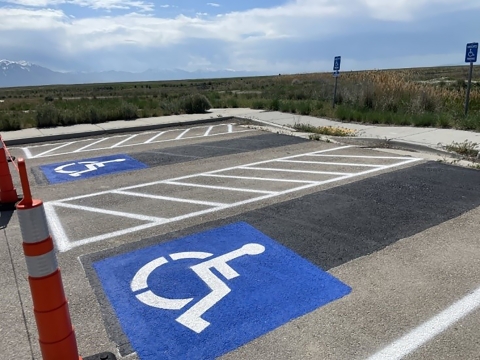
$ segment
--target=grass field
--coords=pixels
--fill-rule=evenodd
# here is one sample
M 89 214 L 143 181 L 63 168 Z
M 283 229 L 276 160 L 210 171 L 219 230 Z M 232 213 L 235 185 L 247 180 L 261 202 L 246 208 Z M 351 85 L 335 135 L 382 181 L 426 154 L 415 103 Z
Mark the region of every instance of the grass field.
M 354 122 L 451 128 L 480 131 L 480 67 L 475 67 L 470 100 L 469 117 L 464 117 L 464 106 L 468 66 L 349 72 L 342 73 L 338 80 L 337 107 L 332 107 L 334 79 L 331 73 L 320 73 L 242 78 L 131 83 L 96 84 L 11 88 L 0 88 L 0 132 L 32 127 L 64 126 L 82 123 L 98 123 L 114 120 L 188 113 L 200 113 L 212 108 L 227 108 L 244 107 L 280 111 L 295 114 L 325 117 Z

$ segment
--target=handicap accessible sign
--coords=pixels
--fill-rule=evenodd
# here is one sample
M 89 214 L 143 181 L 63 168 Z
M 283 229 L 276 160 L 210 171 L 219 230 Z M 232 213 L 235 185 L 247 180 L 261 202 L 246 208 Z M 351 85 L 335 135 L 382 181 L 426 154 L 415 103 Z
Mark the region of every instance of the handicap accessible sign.
M 62 162 L 40 166 L 40 168 L 46 177 L 50 184 L 60 183 L 84 179 L 111 174 L 147 168 L 147 165 L 125 154 L 119 154 L 117 155 L 107 156 L 71 161 Z
M 104 259 L 93 264 L 105 292 L 131 345 L 142 360 L 173 359 L 214 359 L 294 319 L 346 295 L 351 291 L 350 287 L 257 230 L 246 223 L 240 222 L 182 238 L 169 242 Z

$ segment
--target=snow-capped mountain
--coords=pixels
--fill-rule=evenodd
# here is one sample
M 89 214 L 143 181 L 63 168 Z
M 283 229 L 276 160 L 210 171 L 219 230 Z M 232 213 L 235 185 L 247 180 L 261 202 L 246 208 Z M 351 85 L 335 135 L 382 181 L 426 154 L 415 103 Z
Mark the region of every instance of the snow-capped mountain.
M 189 79 L 217 78 L 268 75 L 258 73 L 243 71 L 222 70 L 218 71 L 208 70 L 199 70 L 194 72 L 190 72 L 178 69 L 166 70 L 150 69 L 140 73 L 117 71 L 89 72 L 68 72 L 66 73 L 54 71 L 44 67 L 25 61 L 0 60 L 0 87 L 36 86 L 41 85 L 72 84 L 117 82 L 146 81 L 176 80 Z

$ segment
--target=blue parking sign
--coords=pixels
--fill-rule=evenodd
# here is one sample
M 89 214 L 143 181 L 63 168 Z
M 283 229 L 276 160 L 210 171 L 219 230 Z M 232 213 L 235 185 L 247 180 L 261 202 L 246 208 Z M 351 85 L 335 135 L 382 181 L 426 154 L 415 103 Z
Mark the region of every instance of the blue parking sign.
M 93 265 L 108 299 L 113 308 L 123 330 L 141 360 L 166 359 L 208 359 L 220 356 L 294 319 L 348 294 L 352 289 L 334 277 L 244 222 L 239 222 L 222 227 L 97 261 Z
M 465 62 L 469 63 L 473 63 L 477 62 L 478 50 L 478 43 L 469 43 L 468 45 L 467 43 L 466 49 Z
M 334 65 L 333 69 L 335 72 L 339 72 L 341 65 L 341 56 L 336 56 L 334 59 Z

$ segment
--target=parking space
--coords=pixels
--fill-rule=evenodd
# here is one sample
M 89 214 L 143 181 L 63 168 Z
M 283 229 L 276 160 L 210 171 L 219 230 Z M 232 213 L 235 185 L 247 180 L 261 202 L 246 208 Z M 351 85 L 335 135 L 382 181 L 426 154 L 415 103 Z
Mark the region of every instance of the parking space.
M 350 158 L 343 151 L 352 147 L 344 146 L 329 149 L 250 163 L 153 182 L 137 184 L 112 190 L 61 199 L 46 203 L 50 219 L 60 218 L 54 226 L 58 249 L 62 252 L 76 247 L 149 228 L 235 207 L 326 184 L 340 181 L 416 162 L 421 159 L 408 157 L 356 155 Z M 123 222 L 122 227 L 114 227 L 110 221 L 103 227 L 104 233 L 85 233 L 83 238 L 74 238 L 66 230 L 62 230 L 62 218 L 72 216 L 62 211 L 64 209 L 77 210 L 76 218 L 84 212 L 97 213 L 98 221 L 102 222 L 102 215 L 115 216 L 132 220 L 136 220 L 136 224 L 129 226 Z M 360 159 L 360 165 L 354 163 Z
M 62 274 L 81 355 L 112 351 L 121 359 L 135 360 L 178 359 L 332 359 L 469 358 L 480 351 L 475 331 L 478 326 L 478 268 L 478 220 L 480 205 L 479 172 L 422 160 L 421 154 L 400 155 L 393 150 L 378 150 L 330 144 L 225 125 L 223 129 L 205 125 L 194 130 L 178 129 L 161 143 L 162 132 L 123 135 L 119 137 L 75 142 L 77 152 L 69 145 L 32 150 L 29 162 L 33 195 L 43 199 Z M 18 298 L 22 299 L 21 311 L 11 311 L 0 331 L 9 344 L 0 348 L 0 358 L 13 358 L 19 354 L 40 360 L 27 282 L 7 276 L 2 283 L 8 293 L 2 297 L 7 309 L 18 309 Z M 10 253 L 15 274 L 26 274 L 18 225 L 14 216 L 5 232 L 4 255 Z M 30 336 L 21 338 L 11 335 L 24 333 L 27 328 Z
M 21 147 L 27 159 L 32 159 L 58 156 L 64 155 L 115 149 L 123 149 L 135 146 L 150 144 L 155 144 L 175 141 L 217 136 L 221 135 L 245 132 L 250 132 L 251 130 L 238 126 L 236 123 L 226 123 L 201 126 L 196 126 L 177 129 L 173 129 L 158 131 L 143 132 L 132 134 L 118 135 L 61 142 Z

